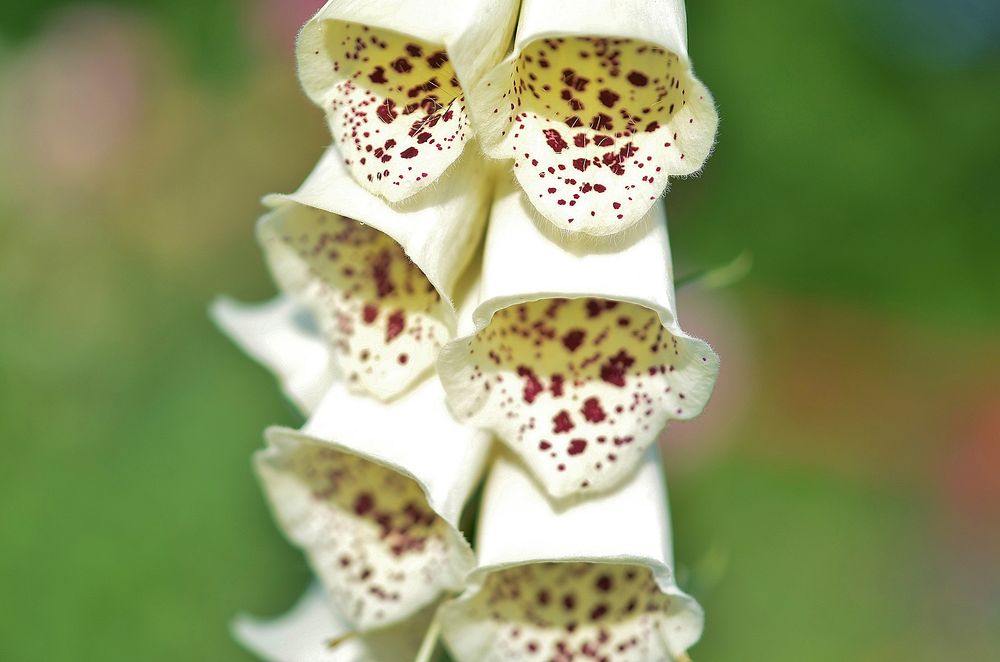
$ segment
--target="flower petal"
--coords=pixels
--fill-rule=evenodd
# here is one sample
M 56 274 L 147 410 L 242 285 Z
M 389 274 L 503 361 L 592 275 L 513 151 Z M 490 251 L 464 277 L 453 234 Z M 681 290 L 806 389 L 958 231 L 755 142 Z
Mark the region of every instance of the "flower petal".
M 639 221 L 666 189 L 669 176 L 691 174 L 703 166 L 714 142 L 718 119 L 711 94 L 694 75 L 687 55 L 684 8 L 682 0 L 650 3 L 644 0 L 523 0 L 514 53 L 489 73 L 475 90 L 471 109 L 486 153 L 496 158 L 514 158 L 514 173 L 531 202 L 541 214 L 561 228 L 598 236 L 615 233 Z
M 481 565 L 470 578 L 471 588 L 459 598 L 441 607 L 442 634 L 457 662 L 540 660 L 601 659 L 611 662 L 677 659 L 700 638 L 704 616 L 697 602 L 677 588 L 673 578 L 669 512 L 656 448 L 649 450 L 637 474 L 617 491 L 564 508 L 549 501 L 519 463 L 508 455 L 500 456 L 493 467 L 484 494 L 477 545 Z
M 431 608 L 397 625 L 358 636 L 347 636 L 351 629 L 337 613 L 320 586 L 314 583 L 303 595 L 298 602 L 287 614 L 269 621 L 242 615 L 233 624 L 233 636 L 251 652 L 267 662 L 395 662 L 408 658 L 419 645 L 434 612 Z
M 351 0 L 327 3 L 302 29 L 297 47 L 300 78 L 309 97 L 326 112 L 332 135 L 352 175 L 363 187 L 392 201 L 400 201 L 431 185 L 459 156 L 472 136 L 464 92 L 503 56 L 511 38 L 516 16 L 515 1 L 438 0 L 432 3 L 410 1 L 393 3 L 391 10 L 382 2 Z
M 719 361 L 708 345 L 683 333 L 676 321 L 670 259 L 663 208 L 658 204 L 630 237 L 612 250 L 569 251 L 543 234 L 517 190 L 511 187 L 496 200 L 486 243 L 481 287 L 462 323 L 460 337 L 443 348 L 437 367 L 456 416 L 492 431 L 521 456 L 555 498 L 581 490 L 600 491 L 614 487 L 629 475 L 668 420 L 694 418 L 703 409 L 713 388 Z
M 471 549 L 456 526 L 462 507 L 479 478 L 489 447 L 488 435 L 456 423 L 446 411 L 440 387 L 435 380 L 428 380 L 390 405 L 352 394 L 337 381 L 301 432 L 276 427 L 267 431 L 268 448 L 257 455 L 256 466 L 275 515 L 287 536 L 305 551 L 313 567 L 347 621 L 360 631 L 380 627 L 405 619 L 435 600 L 443 590 L 458 590 L 474 562 Z
M 210 314 L 218 326 L 247 354 L 275 373 L 286 396 L 296 404 L 302 412 L 309 414 L 316 408 L 334 378 L 334 372 L 327 343 L 321 337 L 311 313 L 300 304 L 284 296 L 279 296 L 268 303 L 254 305 L 241 304 L 222 296 L 212 304 Z
M 452 300 L 459 286 L 459 276 L 473 255 L 485 224 L 486 202 L 491 183 L 485 174 L 457 173 L 444 179 L 434 190 L 394 207 L 361 189 L 344 169 L 336 152 L 330 149 L 300 191 L 290 196 L 271 196 L 266 200 L 275 209 L 261 219 L 257 232 L 276 280 L 283 289 L 314 311 L 320 327 L 334 349 L 334 359 L 351 388 L 389 400 L 410 386 L 431 368 L 441 345 L 452 336 L 455 321 Z

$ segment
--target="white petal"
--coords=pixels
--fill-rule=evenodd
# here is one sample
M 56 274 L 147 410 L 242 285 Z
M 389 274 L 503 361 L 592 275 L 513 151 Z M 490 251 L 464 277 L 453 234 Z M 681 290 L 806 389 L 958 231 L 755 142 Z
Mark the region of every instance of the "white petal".
M 640 221 L 668 185 L 668 176 L 693 174 L 705 163 L 714 142 L 718 119 L 711 95 L 693 73 L 688 56 L 683 0 L 523 0 L 514 52 L 484 78 L 471 95 L 471 110 L 483 148 L 493 158 L 514 159 L 514 173 L 534 207 L 559 228 L 594 235 L 613 234 Z
M 454 413 L 470 423 L 491 430 L 521 456 L 553 496 L 562 497 L 580 490 L 599 491 L 615 487 L 632 472 L 668 420 L 693 418 L 703 409 L 713 389 L 719 360 L 708 345 L 685 334 L 676 322 L 671 262 L 663 207 L 657 204 L 643 222 L 611 248 L 595 249 L 585 241 L 557 241 L 545 235 L 556 231 L 536 218 L 512 185 L 495 202 L 487 238 L 479 292 L 468 300 L 458 338 L 443 348 L 437 367 Z
M 551 503 L 518 462 L 505 454 L 496 460 L 484 493 L 477 546 L 481 564 L 471 578 L 471 588 L 459 598 L 441 607 L 443 637 L 458 662 L 478 662 L 591 658 L 612 661 L 675 660 L 700 638 L 704 613 L 695 600 L 678 589 L 673 578 L 670 527 L 665 488 L 655 447 L 648 452 L 637 474 L 617 491 L 568 506 Z
M 265 200 L 274 210 L 261 219 L 257 232 L 275 279 L 284 291 L 307 305 L 315 314 L 320 327 L 334 349 L 334 360 L 352 388 L 386 400 L 394 397 L 430 371 L 441 345 L 453 335 L 455 320 L 453 300 L 460 287 L 460 276 L 474 254 L 484 227 L 492 179 L 487 169 L 457 169 L 431 190 L 394 206 L 360 188 L 345 170 L 337 153 L 331 148 L 298 192 L 285 196 L 271 195 Z
M 299 75 L 308 96 L 326 112 L 332 135 L 353 177 L 368 190 L 398 202 L 429 186 L 457 159 L 474 133 L 469 124 L 465 92 L 504 56 L 510 42 L 517 13 L 517 0 L 405 0 L 388 4 L 371 0 L 338 0 L 327 3 L 303 28 L 297 44 Z
M 479 478 L 490 445 L 487 434 L 458 424 L 448 414 L 438 382 L 429 379 L 390 405 L 351 393 L 337 381 L 301 432 L 278 427 L 267 430 L 268 448 L 257 455 L 256 466 L 275 515 L 287 536 L 305 551 L 315 571 L 349 623 L 359 631 L 380 627 L 405 619 L 435 600 L 442 591 L 462 589 L 464 577 L 474 564 L 473 552 L 456 526 L 464 504 Z
M 328 346 L 320 335 L 313 316 L 306 308 L 285 296 L 280 296 L 267 303 L 252 305 L 242 304 L 221 296 L 212 304 L 210 314 L 217 325 L 250 356 L 272 371 L 280 381 L 283 393 L 307 415 L 314 410 L 334 378 L 335 374 Z
M 395 626 L 356 636 L 345 637 L 351 630 L 329 602 L 321 587 L 317 584 L 308 588 L 296 605 L 286 615 L 270 620 L 263 620 L 244 615 L 237 618 L 233 625 L 234 638 L 265 662 L 393 662 L 409 659 L 420 643 L 434 611 L 427 610 Z

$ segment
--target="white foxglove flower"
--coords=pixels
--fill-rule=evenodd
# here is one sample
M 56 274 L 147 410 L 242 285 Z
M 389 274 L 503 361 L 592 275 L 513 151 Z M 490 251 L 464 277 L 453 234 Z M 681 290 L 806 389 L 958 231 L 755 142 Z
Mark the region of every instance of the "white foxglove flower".
M 389 405 L 353 393 L 336 380 L 302 431 L 274 427 L 267 431 L 268 448 L 256 454 L 256 467 L 275 516 L 288 538 L 303 549 L 345 621 L 359 632 L 405 620 L 438 598 L 442 591 L 460 590 L 475 561 L 472 550 L 456 526 L 464 504 L 479 479 L 490 446 L 487 434 L 456 423 L 447 412 L 439 383 L 430 378 Z
M 512 54 L 486 76 L 469 97 L 477 134 L 487 154 L 497 159 L 514 159 L 514 172 L 532 204 L 559 228 L 595 235 L 609 235 L 640 221 L 668 185 L 668 176 L 692 174 L 702 166 L 713 146 L 718 118 L 710 92 L 693 74 L 687 51 L 686 22 L 683 0 L 523 0 Z
M 479 289 L 464 306 L 459 338 L 444 347 L 437 367 L 455 415 L 473 424 L 493 431 L 524 460 L 554 497 L 563 497 L 579 490 L 600 491 L 614 487 L 632 472 L 669 419 L 689 419 L 701 412 L 713 388 L 718 369 L 718 358 L 707 344 L 684 334 L 676 320 L 670 252 L 663 206 L 656 205 L 630 236 L 620 237 L 615 247 L 599 249 L 545 236 L 556 231 L 532 216 L 532 210 L 512 183 L 495 201 L 487 236 Z
M 419 646 L 433 615 L 432 607 L 399 624 L 367 633 L 355 635 L 348 624 L 343 621 L 320 586 L 314 585 L 307 590 L 299 601 L 287 614 L 269 621 L 245 616 L 238 617 L 233 627 L 233 634 L 246 648 L 267 662 L 394 662 L 411 659 L 413 653 Z
M 347 384 L 356 391 L 370 393 L 381 399 L 393 398 L 430 371 L 441 346 L 451 338 L 455 327 L 454 299 L 462 273 L 477 247 L 484 227 L 492 181 L 487 169 L 456 169 L 429 191 L 393 206 L 359 186 L 345 169 L 337 151 L 330 149 L 297 193 L 271 196 L 264 200 L 274 210 L 261 219 L 257 231 L 275 280 L 286 293 L 308 305 L 334 350 L 333 357 Z
M 466 92 L 507 53 L 517 15 L 517 0 L 404 0 L 388 3 L 378 0 L 331 0 L 302 28 L 297 45 L 299 76 L 307 95 L 326 112 L 333 138 L 354 178 L 366 188 L 393 201 L 400 201 L 429 186 L 458 158 L 473 135 L 467 111 Z
M 224 297 L 218 299 L 211 307 L 211 315 L 216 324 L 249 355 L 273 372 L 281 384 L 283 393 L 305 414 L 312 414 L 336 376 L 328 344 L 320 335 L 312 314 L 300 304 L 284 295 L 264 304 L 245 305 Z
M 703 612 L 695 600 L 678 589 L 674 581 L 670 528 L 665 489 L 655 448 L 649 450 L 637 474 L 617 491 L 566 507 L 552 504 L 518 462 L 505 456 L 497 459 L 484 492 L 477 545 L 480 566 L 471 577 L 471 588 L 458 599 L 443 605 L 440 617 L 444 639 L 458 662 L 504 662 L 584 659 L 643 662 L 686 659 L 685 651 L 699 639 L 703 623 Z

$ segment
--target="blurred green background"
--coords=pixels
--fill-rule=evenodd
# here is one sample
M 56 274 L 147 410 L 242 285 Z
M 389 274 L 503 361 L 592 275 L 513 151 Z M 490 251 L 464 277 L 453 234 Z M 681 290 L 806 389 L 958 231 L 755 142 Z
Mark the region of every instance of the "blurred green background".
M 771 0 L 690 1 L 691 56 L 722 110 L 719 145 L 702 177 L 675 183 L 667 201 L 678 274 L 721 263 L 749 248 L 755 261 L 750 277 L 723 292 L 690 287 L 679 294 L 683 322 L 715 345 L 724 361 L 717 394 L 703 420 L 673 427 L 666 439 L 681 579 L 707 608 L 707 634 L 691 654 L 699 662 L 1000 660 L 1000 4 L 990 0 Z M 250 660 L 228 637 L 227 622 L 238 611 L 275 615 L 290 606 L 308 580 L 304 561 L 276 532 L 251 474 L 249 460 L 266 424 L 299 422 L 267 374 L 238 353 L 207 321 L 206 304 L 219 292 L 257 301 L 274 293 L 251 235 L 262 193 L 293 190 L 330 140 L 320 115 L 297 89 L 291 52 L 294 33 L 319 0 L 86 1 L 38 0 L 0 5 L 0 614 L 0 660 Z

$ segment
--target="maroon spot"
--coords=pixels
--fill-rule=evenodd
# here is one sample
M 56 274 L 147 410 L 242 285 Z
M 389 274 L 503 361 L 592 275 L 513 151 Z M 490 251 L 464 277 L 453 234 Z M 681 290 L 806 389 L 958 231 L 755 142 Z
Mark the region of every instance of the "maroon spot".
M 402 353 L 398 355 L 397 359 L 400 365 L 406 365 L 408 362 L 409 358 L 407 354 L 406 353 Z
M 437 69 L 444 65 L 444 63 L 448 61 L 448 54 L 444 51 L 438 51 L 427 58 L 427 62 L 430 67 L 434 69 Z
M 389 315 L 387 328 L 386 331 L 386 343 L 390 342 L 401 334 L 405 326 L 405 317 L 402 310 L 396 310 Z
M 574 142 L 575 146 L 582 148 L 587 146 L 589 143 L 589 139 L 587 135 L 583 133 L 579 133 L 574 136 Z
M 564 377 L 560 374 L 552 374 L 550 389 L 554 398 L 563 396 L 564 382 Z
M 544 129 L 543 134 L 547 143 L 554 152 L 558 154 L 569 145 L 563 139 L 557 130 L 551 129 Z
M 392 123 L 398 113 L 395 109 L 395 103 L 392 99 L 387 99 L 381 104 L 380 104 L 376 111 L 378 118 L 383 122 L 387 124 Z
M 585 337 L 585 331 L 578 329 L 569 331 L 561 340 L 565 348 L 571 352 L 575 352 L 582 343 Z
M 595 184 L 594 186 L 594 190 L 599 193 L 603 193 L 606 189 L 605 185 L 599 184 Z
M 554 429 L 554 433 L 561 433 L 569 431 L 575 427 L 570 418 L 569 413 L 565 410 L 561 410 L 553 419 Z
M 387 83 L 387 79 L 385 77 L 385 69 L 381 66 L 377 66 L 369 76 L 370 80 L 374 83 L 378 84 L 382 84 Z
M 594 138 L 594 142 L 596 146 L 602 147 L 606 147 L 611 145 L 614 143 L 614 139 L 612 137 L 604 135 L 599 135 Z
M 584 452 L 587 446 L 587 441 L 580 439 L 573 439 L 569 444 L 567 449 L 567 453 L 572 456 L 578 455 Z
M 362 492 L 357 497 L 354 503 L 353 509 L 356 514 L 360 516 L 363 516 L 372 511 L 374 504 L 374 498 L 370 493 Z
M 599 99 L 603 105 L 609 108 L 613 107 L 615 103 L 619 100 L 620 96 L 613 91 L 608 89 L 603 89 L 599 94 Z
M 406 73 L 412 70 L 412 66 L 406 58 L 401 57 L 393 61 L 391 65 L 394 70 L 399 73 Z
M 590 128 L 596 131 L 599 130 L 612 130 L 612 118 L 604 113 L 599 113 L 593 117 L 590 123 Z
M 549 592 L 544 589 L 538 592 L 537 599 L 538 603 L 544 606 L 545 605 L 549 604 L 550 600 L 550 596 Z
M 611 589 L 612 585 L 612 578 L 608 575 L 601 575 L 597 580 L 595 585 L 599 591 L 603 592 L 607 592 Z
M 647 132 L 652 132 L 656 131 L 659 127 L 660 126 L 658 122 L 654 121 L 647 125 L 647 126 L 645 130 Z
M 531 369 L 526 366 L 519 366 L 517 369 L 517 375 L 525 379 L 525 383 L 523 391 L 523 398 L 527 404 L 532 404 L 538 394 L 544 390 L 540 381 Z
M 601 406 L 598 399 L 594 397 L 586 399 L 581 411 L 587 421 L 593 423 L 598 423 L 602 421 L 606 418 L 606 413 Z
M 544 440 L 539 442 L 539 449 L 544 451 L 549 449 L 552 447 L 551 446 L 550 442 Z
M 628 74 L 627 78 L 632 85 L 639 87 L 643 87 L 648 84 L 648 80 L 647 76 L 637 71 L 634 71 Z
M 617 355 L 610 358 L 607 363 L 601 366 L 601 380 L 619 387 L 625 387 L 625 371 L 635 363 L 635 358 L 627 354 L 624 350 L 620 350 Z
M 365 304 L 363 308 L 362 314 L 362 318 L 365 324 L 369 324 L 373 323 L 376 318 L 378 314 L 378 307 L 373 304 Z
M 591 620 L 595 621 L 600 619 L 607 614 L 608 609 L 606 605 L 601 604 L 596 607 L 591 611 L 590 616 Z
M 415 44 L 409 44 L 405 46 L 405 48 L 408 54 L 413 57 L 418 57 L 422 55 L 422 50 L 420 46 Z
M 405 150 L 400 153 L 400 156 L 405 159 L 409 159 L 415 157 L 418 153 L 418 149 L 411 146 Z
M 573 167 L 582 172 L 586 171 L 590 164 L 589 160 L 584 158 L 578 158 L 573 160 Z

